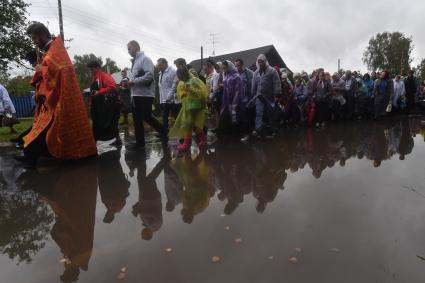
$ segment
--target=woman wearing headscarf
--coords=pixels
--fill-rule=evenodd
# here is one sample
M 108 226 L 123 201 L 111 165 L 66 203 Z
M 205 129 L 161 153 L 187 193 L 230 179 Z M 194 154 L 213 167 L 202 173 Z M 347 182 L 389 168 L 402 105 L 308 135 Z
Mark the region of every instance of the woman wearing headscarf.
M 276 98 L 280 97 L 282 92 L 281 87 L 281 81 L 277 71 L 272 67 L 269 64 L 265 55 L 261 54 L 257 58 L 257 69 L 254 74 L 252 88 L 252 93 L 254 96 L 248 104 L 249 105 L 255 105 L 256 109 L 255 129 L 253 132 L 253 136 L 264 133 L 263 115 L 266 114 L 271 132 L 274 134 L 276 130 L 273 119 L 273 110 Z
M 184 138 L 184 143 L 178 146 L 179 151 L 186 151 L 190 149 L 193 130 L 198 136 L 198 146 L 205 146 L 207 142 L 205 132 L 203 131 L 205 123 L 205 114 L 208 97 L 208 91 L 206 85 L 199 79 L 195 77 L 185 68 L 182 68 L 177 70 L 176 74 L 179 81 L 177 88 L 177 95 L 182 103 L 182 108 L 178 116 L 174 125 L 169 134 L 170 137 L 175 137 L 180 139 Z
M 393 92 L 393 81 L 389 79 L 389 75 L 388 71 L 383 71 L 380 76 L 380 79 L 376 79 L 373 92 L 374 100 L 374 118 L 379 119 L 385 116 L 387 109 L 391 103 L 391 99 Z
M 117 90 L 115 81 L 112 76 L 102 71 L 99 61 L 90 61 L 87 65 L 92 74 L 92 83 L 90 88 L 91 92 L 91 117 L 93 122 L 92 126 L 93 130 L 93 134 L 96 141 L 107 141 L 115 138 L 115 141 L 110 145 L 119 147 L 123 144 L 119 135 L 118 124 L 120 115 L 121 105 Z
M 307 88 L 300 77 L 295 80 L 295 83 L 293 93 L 293 98 L 299 110 L 300 115 L 299 115 L 301 123 L 302 121 L 303 123 L 306 119 L 306 114 L 308 110 L 306 106 L 308 97 L 307 90 Z
M 223 92 L 221 104 L 220 115 L 220 121 L 219 126 L 220 132 L 227 133 L 231 133 L 241 131 L 246 133 L 246 122 L 244 116 L 244 108 L 242 104 L 243 100 L 243 87 L 242 80 L 234 64 L 231 61 L 225 60 L 222 65 L 224 77 L 223 78 Z

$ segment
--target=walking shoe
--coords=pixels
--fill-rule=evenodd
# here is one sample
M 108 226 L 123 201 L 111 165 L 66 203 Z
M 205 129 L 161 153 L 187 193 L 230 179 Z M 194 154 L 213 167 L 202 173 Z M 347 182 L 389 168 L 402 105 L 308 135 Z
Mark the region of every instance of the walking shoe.
M 182 152 L 190 150 L 191 144 L 191 137 L 187 137 L 183 140 L 185 141 L 177 147 L 180 152 Z
M 116 140 L 114 142 L 110 143 L 110 146 L 119 147 L 123 146 L 122 145 L 122 140 L 120 138 L 116 138 Z
M 167 129 L 160 135 L 161 141 L 163 144 L 167 144 L 169 140 L 168 135 L 169 130 Z
M 145 144 L 144 143 L 140 143 L 136 142 L 137 143 L 129 144 L 125 145 L 126 150 L 140 150 L 145 148 Z
M 241 138 L 241 142 L 245 142 L 244 143 L 249 141 L 250 139 L 250 135 L 247 134 L 245 135 Z
M 36 167 L 37 161 L 37 160 L 32 158 L 28 158 L 24 156 L 14 156 L 14 159 L 19 162 L 20 162 L 20 165 L 25 169 L 32 169 Z
M 254 137 L 258 137 L 259 135 L 257 131 L 255 130 L 253 131 L 252 131 L 251 135 Z

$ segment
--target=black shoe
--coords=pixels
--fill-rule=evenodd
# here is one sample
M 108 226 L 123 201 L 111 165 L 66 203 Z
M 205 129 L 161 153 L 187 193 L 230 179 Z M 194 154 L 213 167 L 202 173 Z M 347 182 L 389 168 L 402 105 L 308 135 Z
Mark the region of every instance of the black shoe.
M 121 139 L 117 138 L 115 141 L 110 144 L 110 146 L 119 147 L 123 146 L 122 145 L 122 143 Z
M 164 144 L 168 144 L 169 138 L 168 139 L 168 134 L 169 130 L 165 130 L 164 133 L 161 134 L 161 142 Z
M 13 138 L 9 140 L 11 141 L 10 142 L 14 143 L 18 143 L 22 140 L 19 138 Z
M 14 156 L 14 159 L 19 162 L 21 166 L 25 169 L 34 169 L 36 167 L 36 163 L 37 163 L 36 159 L 31 159 L 24 156 Z
M 140 150 L 145 148 L 145 144 L 143 143 L 136 143 L 138 142 L 131 144 L 124 145 L 126 146 L 124 147 L 128 150 Z

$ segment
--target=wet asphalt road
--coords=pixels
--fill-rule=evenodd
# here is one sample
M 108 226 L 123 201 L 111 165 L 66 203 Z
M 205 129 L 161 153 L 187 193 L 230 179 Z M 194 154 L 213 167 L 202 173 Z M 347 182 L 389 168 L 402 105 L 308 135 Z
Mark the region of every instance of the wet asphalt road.
M 274 140 L 253 141 L 242 145 L 237 138 L 220 139 L 205 151 L 199 151 L 194 144 L 191 155 L 178 156 L 173 144 L 170 151 L 164 149 L 152 134 L 145 151 L 116 150 L 105 143 L 99 145 L 99 158 L 71 164 L 44 160 L 35 171 L 25 171 L 12 158 L 16 152 L 10 148 L 0 148 L 0 282 L 117 282 L 120 278 L 125 282 L 392 282 L 425 282 L 425 141 L 424 118 L 396 119 L 377 123 L 369 122 L 336 124 L 322 130 L 304 128 L 283 130 Z M 124 140 L 132 139 L 127 132 L 122 132 Z M 289 262 L 294 256 L 296 264 Z

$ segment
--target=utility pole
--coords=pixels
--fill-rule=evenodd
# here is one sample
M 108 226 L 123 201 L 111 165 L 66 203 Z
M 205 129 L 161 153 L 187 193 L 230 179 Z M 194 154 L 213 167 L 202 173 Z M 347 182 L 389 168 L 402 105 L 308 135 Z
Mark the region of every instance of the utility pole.
M 62 11 L 62 7 L 61 0 L 58 0 L 59 19 L 60 34 L 63 41 L 65 41 L 63 27 L 63 22 Z
M 340 73 L 341 67 L 341 61 L 342 60 L 338 59 L 338 73 Z
M 201 46 L 201 66 L 199 72 L 200 73 L 201 73 L 203 64 L 203 46 Z
M 212 44 L 213 46 L 212 56 L 214 57 L 215 55 L 215 44 L 217 43 L 216 38 L 216 36 L 219 34 L 215 33 L 211 33 L 210 35 Z

